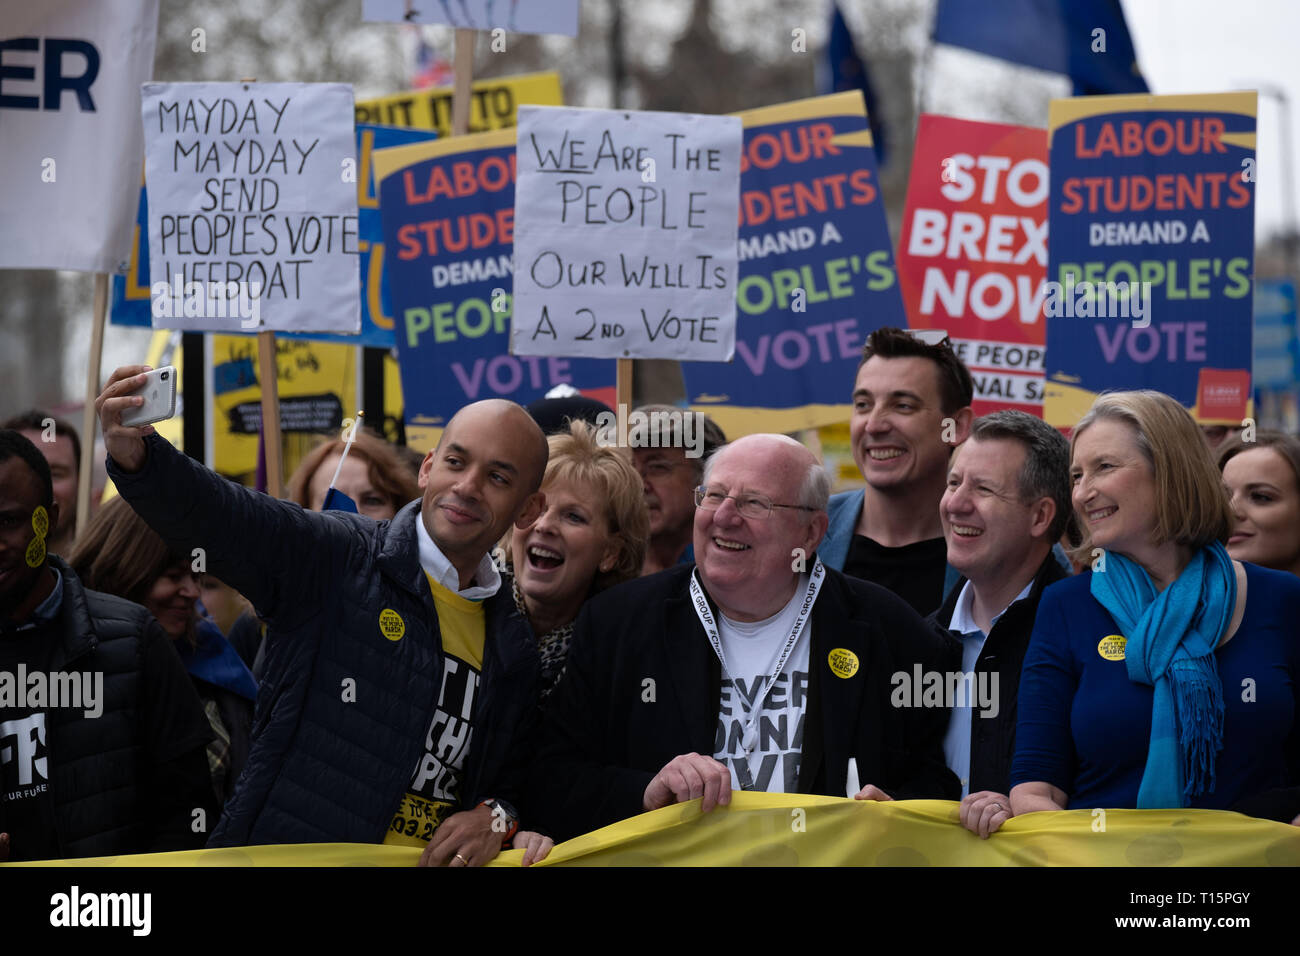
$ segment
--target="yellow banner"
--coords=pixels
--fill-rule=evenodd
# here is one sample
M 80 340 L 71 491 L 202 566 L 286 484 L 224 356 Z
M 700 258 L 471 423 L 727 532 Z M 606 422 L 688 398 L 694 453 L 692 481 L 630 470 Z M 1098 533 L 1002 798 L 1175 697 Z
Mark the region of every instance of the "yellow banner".
M 1038 866 L 1300 866 L 1300 828 L 1217 810 L 1087 810 L 1033 813 L 1012 819 L 986 841 L 959 826 L 955 801 L 864 802 L 831 797 L 734 792 L 731 805 L 702 816 L 698 800 L 641 815 L 559 845 L 541 865 L 596 866 Z M 376 845 L 330 844 L 231 848 L 15 865 L 52 866 L 408 866 L 418 862 L 420 848 Z M 519 866 L 523 850 L 502 853 L 493 866 Z

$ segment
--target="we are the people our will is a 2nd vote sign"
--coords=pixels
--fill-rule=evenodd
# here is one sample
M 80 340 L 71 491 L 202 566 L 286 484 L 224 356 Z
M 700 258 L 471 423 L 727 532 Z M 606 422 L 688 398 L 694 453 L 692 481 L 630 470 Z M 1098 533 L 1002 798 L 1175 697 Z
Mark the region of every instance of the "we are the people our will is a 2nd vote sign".
M 207 331 L 271 330 L 357 333 L 360 325 L 358 221 L 353 94 L 348 84 L 266 83 L 146 83 L 142 88 L 151 286 L 154 327 Z M 250 322 L 244 299 L 252 299 L 259 322 Z M 242 302 L 238 310 L 226 307 L 237 295 Z
M 738 242 L 739 178 L 742 126 L 740 118 L 676 113 L 521 106 L 519 114 L 514 242 L 514 294 L 511 351 L 517 355 L 536 355 L 729 361 L 734 355 Z

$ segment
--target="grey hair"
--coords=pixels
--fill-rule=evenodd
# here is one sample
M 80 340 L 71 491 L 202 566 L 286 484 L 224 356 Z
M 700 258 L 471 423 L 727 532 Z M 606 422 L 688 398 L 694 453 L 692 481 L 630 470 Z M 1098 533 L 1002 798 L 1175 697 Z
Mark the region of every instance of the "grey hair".
M 823 512 L 827 511 L 830 496 L 831 480 L 829 473 L 821 463 L 814 461 L 809 467 L 800 485 L 795 504 L 802 505 Z M 707 485 L 712 468 L 718 456 L 725 446 L 719 448 L 707 457 L 704 462 L 701 484 Z
M 1061 538 L 1072 516 L 1069 444 L 1061 433 L 1041 419 L 1018 410 L 1001 410 L 980 417 L 972 423 L 970 439 L 981 440 L 1008 439 L 1018 441 L 1026 450 L 1025 463 L 1018 478 L 1018 490 L 1023 501 L 1030 502 L 1049 496 L 1055 503 L 1056 511 L 1048 536 L 1053 543 Z M 1084 427 L 1090 420 L 1086 417 L 1076 429 Z

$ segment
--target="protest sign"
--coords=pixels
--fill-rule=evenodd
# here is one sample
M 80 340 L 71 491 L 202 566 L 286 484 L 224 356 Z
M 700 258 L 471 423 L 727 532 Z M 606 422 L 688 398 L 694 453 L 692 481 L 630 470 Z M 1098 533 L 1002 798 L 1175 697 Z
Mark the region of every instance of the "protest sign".
M 1289 280 L 1259 279 L 1256 283 L 1253 302 L 1254 332 L 1254 384 L 1257 389 L 1286 389 L 1297 387 L 1296 360 L 1300 344 L 1297 340 L 1296 291 L 1295 283 Z
M 713 417 L 730 437 L 761 431 L 786 432 L 849 420 L 850 395 L 865 336 L 880 325 L 906 325 L 863 100 L 860 92 L 848 92 L 769 107 L 739 114 L 744 123 L 744 149 L 741 161 L 740 276 L 737 288 L 738 317 L 735 360 L 730 363 L 683 363 L 688 405 Z
M 515 133 L 511 129 L 376 152 L 374 159 L 385 247 L 385 265 L 395 315 L 409 445 L 430 448 L 448 419 L 467 402 L 500 396 L 527 404 L 558 384 L 568 383 L 612 404 L 616 365 L 614 361 L 508 355 L 513 264 L 515 173 Z
M 356 365 L 351 346 L 297 339 L 276 338 L 276 360 L 280 426 L 285 438 L 285 473 L 291 473 L 320 433 L 340 430 L 344 419 L 354 417 L 358 409 Z M 212 335 L 211 350 L 213 469 L 241 483 L 252 485 L 257 467 L 259 426 L 261 418 L 261 392 L 257 368 L 257 339 L 248 336 Z
M 1044 130 L 922 114 L 918 126 L 898 254 L 899 281 L 911 328 L 946 330 L 959 357 L 969 366 L 975 386 L 975 415 L 1012 407 L 1041 416 L 1046 331 L 1041 309 L 1047 265 L 1047 136 Z
M 370 174 L 371 154 L 377 149 L 428 141 L 434 137 L 433 132 L 363 124 L 356 124 L 358 225 L 357 245 L 361 278 L 361 331 L 359 335 L 340 335 L 324 333 L 286 333 L 318 340 L 390 348 L 393 343 L 391 320 L 382 268 L 382 246 L 377 199 Z M 114 276 L 112 318 L 113 324 L 143 326 L 152 325 L 149 281 L 150 259 L 142 237 L 147 234 L 148 208 L 146 189 L 141 187 L 136 226 L 136 241 L 126 276 Z
M 563 101 L 558 72 L 537 72 L 475 81 L 471 89 L 468 133 L 476 133 L 514 127 L 517 123 L 517 111 L 520 104 L 560 105 Z M 402 93 L 356 102 L 356 122 L 433 130 L 440 136 L 452 135 L 452 87 L 443 87 Z
M 1152 388 L 1176 397 L 1203 423 L 1239 420 L 1247 413 L 1251 359 L 1251 279 L 1253 271 L 1256 93 L 1244 92 L 1207 95 L 1087 97 L 1052 101 L 1049 112 L 1049 149 L 1051 172 L 1049 270 L 1043 305 L 1047 319 L 1047 376 L 1043 417 L 1056 427 L 1072 427 L 1102 390 Z
M 356 173 L 351 87 L 341 84 L 180 83 L 144 85 L 142 108 L 145 132 L 152 307 L 155 326 L 197 330 L 305 330 L 354 333 L 359 330 L 359 299 Z
M 392 314 L 388 307 L 377 199 L 370 173 L 372 151 L 429 139 L 433 130 L 440 136 L 450 135 L 452 88 L 438 88 L 360 101 L 355 104 L 357 153 L 358 240 L 361 282 L 361 331 L 357 337 L 308 332 L 288 334 L 324 341 L 334 341 L 392 349 L 395 345 Z M 470 131 L 514 127 L 519 102 L 559 105 L 562 101 L 558 73 L 540 72 L 474 82 L 472 89 Z M 116 325 L 151 326 L 146 189 L 141 186 L 135 238 L 126 275 L 113 278 L 112 321 Z M 408 127 L 415 131 L 398 130 L 393 127 Z
M 469 30 L 501 30 L 513 33 L 542 34 L 562 34 L 576 38 L 578 30 L 578 0 L 455 0 L 455 4 L 445 0 L 436 5 L 430 2 L 421 3 L 416 10 L 408 0 L 363 0 L 362 20 L 446 25 Z
M 0 47 L 5 65 L 0 70 L 0 171 L 0 268 L 43 268 L 111 272 L 121 268 L 129 256 L 134 193 L 144 152 L 140 137 L 140 85 L 152 75 L 159 0 L 105 0 L 92 4 L 68 0 L 47 0 L 41 3 L 0 0 Z
M 694 361 L 727 361 L 734 351 L 739 163 L 743 125 L 737 117 L 525 106 L 520 110 L 517 154 L 515 296 L 510 350 L 517 355 L 679 359 Z

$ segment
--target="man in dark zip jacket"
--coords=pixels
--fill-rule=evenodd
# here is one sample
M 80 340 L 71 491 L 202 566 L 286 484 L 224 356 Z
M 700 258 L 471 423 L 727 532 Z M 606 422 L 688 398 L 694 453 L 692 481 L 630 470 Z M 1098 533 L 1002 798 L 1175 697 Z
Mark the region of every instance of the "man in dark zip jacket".
M 1034 626 L 1037 607 L 1044 588 L 1067 576 L 1052 552 L 1071 515 L 1068 444 L 1061 434 L 1042 420 L 1021 411 L 1004 410 L 975 419 L 969 439 L 953 454 L 939 511 L 946 541 L 948 562 L 964 574 L 930 620 L 947 631 L 959 669 L 953 711 L 944 742 L 945 761 L 962 784 L 961 823 L 984 838 L 1010 817 L 1010 776 L 1015 747 L 1018 688 L 1022 665 Z
M 46 534 L 58 525 L 49 465 L 32 443 L 15 430 L 0 430 L 0 862 L 118 855 L 200 847 L 215 816 L 205 749 L 212 734 L 199 699 L 165 632 L 142 606 L 84 588 L 67 563 L 45 552 Z
M 382 842 L 425 847 L 422 863 L 461 866 L 488 863 L 517 829 L 539 670 L 537 646 L 487 553 L 512 522 L 531 524 L 545 500 L 538 491 L 547 458 L 546 438 L 521 406 L 498 400 L 474 403 L 454 416 L 419 471 L 423 496 L 386 522 L 337 511 L 315 513 L 235 485 L 177 452 L 150 429 L 123 427 L 120 414 L 140 402 L 131 392 L 144 380 L 139 366 L 117 370 L 97 402 L 109 455 L 108 470 L 122 496 L 175 549 L 204 549 L 208 570 L 249 598 L 276 635 L 259 696 L 249 761 L 209 846 L 304 842 Z

